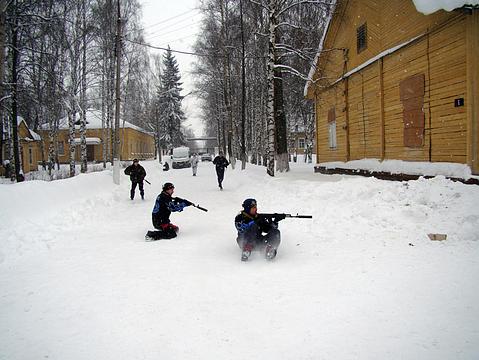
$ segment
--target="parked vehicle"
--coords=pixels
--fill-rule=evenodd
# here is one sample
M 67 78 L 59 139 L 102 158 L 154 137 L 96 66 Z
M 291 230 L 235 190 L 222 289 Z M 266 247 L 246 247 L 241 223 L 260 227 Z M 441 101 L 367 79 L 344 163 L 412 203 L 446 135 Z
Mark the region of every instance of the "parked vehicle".
M 212 161 L 212 155 L 208 153 L 203 154 L 201 155 L 201 159 L 202 163 L 204 161 Z
M 174 169 L 191 167 L 191 162 L 190 158 L 189 149 L 188 147 L 177 147 L 172 150 L 172 154 L 171 158 L 172 168 Z

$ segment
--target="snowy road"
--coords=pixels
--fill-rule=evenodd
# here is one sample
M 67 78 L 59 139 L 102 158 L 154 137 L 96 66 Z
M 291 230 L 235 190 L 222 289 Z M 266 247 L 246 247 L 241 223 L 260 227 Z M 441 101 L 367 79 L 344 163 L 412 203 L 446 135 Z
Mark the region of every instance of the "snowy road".
M 197 177 L 191 177 L 191 169 L 161 171 L 157 162 L 144 162 L 151 185 L 145 184 L 146 200 L 129 201 L 129 180 L 124 175 L 120 187 L 113 186 L 110 172 L 94 173 L 56 182 L 33 181 L 12 185 L 0 185 L 0 359 L 116 360 L 121 359 L 345 359 L 476 359 L 479 352 L 479 187 L 451 182 L 442 178 L 402 183 L 355 177 L 313 175 L 311 167 L 294 164 L 292 172 L 270 179 L 262 168 L 249 165 L 246 171 L 227 169 L 223 192 L 218 191 L 211 163 L 200 163 Z M 281 222 L 282 242 L 277 258 L 267 263 L 260 254 L 253 254 L 249 263 L 242 263 L 235 240 L 234 217 L 246 197 L 256 197 L 260 211 L 312 214 L 314 220 L 288 219 Z M 167 241 L 143 242 L 144 235 L 151 226 L 151 211 L 156 196 L 166 180 L 176 185 L 175 195 L 189 199 L 210 210 L 206 213 L 190 207 L 171 218 L 181 228 L 179 238 Z M 428 240 L 427 233 L 446 233 L 449 237 L 443 242 Z

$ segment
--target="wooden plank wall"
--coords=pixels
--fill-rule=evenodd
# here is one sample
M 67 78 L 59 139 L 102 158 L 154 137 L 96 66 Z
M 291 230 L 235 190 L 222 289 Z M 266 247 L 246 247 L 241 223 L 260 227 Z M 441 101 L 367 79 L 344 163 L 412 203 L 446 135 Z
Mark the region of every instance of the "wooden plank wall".
M 467 105 L 466 82 L 466 56 L 465 15 L 455 12 L 448 13 L 443 11 L 427 16 L 418 13 L 410 0 L 392 1 L 350 0 L 339 26 L 336 22 L 337 33 L 330 37 L 328 46 L 334 48 L 349 48 L 348 61 L 345 70 L 343 54 L 338 51 L 331 51 L 322 76 L 329 79 L 339 78 L 341 74 L 354 68 L 381 52 L 394 46 L 404 43 L 416 36 L 429 33 L 394 53 L 384 57 L 382 67 L 379 60 L 349 77 L 348 82 L 348 97 L 344 97 L 345 80 L 329 88 L 317 87 L 316 96 L 318 162 L 346 160 L 347 150 L 345 146 L 347 131 L 349 131 L 350 151 L 350 160 L 370 157 L 422 161 L 442 161 L 467 163 L 467 124 L 466 107 L 454 107 L 454 100 L 462 97 Z M 424 74 L 425 80 L 425 131 L 424 144 L 421 148 L 404 147 L 404 128 L 402 108 L 399 91 L 399 82 L 414 74 Z M 331 106 L 336 106 L 337 122 L 337 149 L 329 149 L 328 142 L 327 112 Z M 356 28 L 365 21 L 368 25 L 368 50 L 356 54 Z M 381 125 L 381 96 L 383 94 L 384 117 L 384 130 Z M 345 129 L 346 119 L 349 118 L 349 127 Z M 382 136 L 384 136 L 384 149 L 382 149 Z M 348 117 L 344 114 L 343 108 L 348 111 Z M 381 94 L 381 82 L 384 90 Z

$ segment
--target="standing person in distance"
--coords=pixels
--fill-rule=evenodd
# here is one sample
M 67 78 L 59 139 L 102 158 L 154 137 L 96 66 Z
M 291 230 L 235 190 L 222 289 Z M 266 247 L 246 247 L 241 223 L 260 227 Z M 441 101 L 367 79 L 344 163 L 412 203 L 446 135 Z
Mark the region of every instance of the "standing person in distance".
M 267 260 L 271 260 L 275 258 L 281 239 L 280 231 L 278 229 L 278 221 L 284 218 L 272 219 L 268 219 L 257 213 L 257 203 L 255 199 L 249 198 L 242 203 L 243 210 L 235 218 L 235 226 L 238 232 L 237 242 L 242 252 L 241 261 L 247 261 L 253 249 L 264 250 L 264 255 Z
M 198 164 L 199 161 L 198 156 L 196 153 L 194 153 L 191 159 L 191 167 L 192 165 L 193 176 L 196 176 Z
M 213 164 L 215 164 L 216 168 L 217 177 L 218 181 L 218 185 L 221 190 L 223 190 L 222 183 L 224 178 L 224 174 L 225 170 L 229 164 L 228 160 L 225 158 L 222 151 L 220 151 L 218 157 L 217 155 L 213 161 Z
M 170 239 L 176 237 L 179 230 L 178 226 L 171 223 L 169 218 L 172 212 L 181 212 L 186 207 L 193 204 L 187 200 L 176 197 L 177 198 L 172 197 L 175 188 L 172 183 L 167 182 L 163 186 L 162 191 L 157 198 L 152 213 L 152 221 L 153 225 L 157 231 L 149 231 L 145 237 L 146 241 L 164 239 Z
M 146 176 L 146 172 L 144 168 L 139 164 L 139 159 L 134 159 L 132 164 L 125 169 L 124 174 L 129 175 L 132 183 L 130 194 L 130 199 L 132 200 L 134 199 L 136 186 L 138 185 L 140 193 L 142 200 L 144 200 L 144 186 L 143 181 Z

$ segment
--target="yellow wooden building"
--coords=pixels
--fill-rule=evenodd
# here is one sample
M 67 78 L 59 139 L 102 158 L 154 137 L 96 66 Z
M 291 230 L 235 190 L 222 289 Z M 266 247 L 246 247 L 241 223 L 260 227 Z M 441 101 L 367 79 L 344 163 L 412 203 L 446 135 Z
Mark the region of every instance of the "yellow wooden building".
M 21 172 L 26 173 L 37 170 L 39 162 L 41 162 L 41 136 L 29 128 L 25 120 L 21 116 L 17 116 L 17 123 L 19 147 L 19 152 L 21 167 Z M 7 148 L 11 143 L 11 129 L 6 134 L 1 151 L 2 151 L 2 157 L 4 160 L 9 152 Z M 3 168 L 1 174 L 3 176 Z
M 125 161 L 137 158 L 141 160 L 154 158 L 155 154 L 154 134 L 123 120 L 120 124 L 120 140 L 121 144 L 120 153 L 120 160 Z M 88 110 L 86 114 L 87 123 L 86 128 L 87 162 L 99 162 L 103 161 L 103 148 L 104 144 L 103 139 L 111 139 L 112 135 L 110 129 L 104 130 L 102 127 L 101 112 L 96 110 Z M 69 133 L 68 118 L 63 118 L 60 122 L 57 140 L 59 160 L 60 163 L 68 163 L 70 150 L 69 139 Z M 48 158 L 49 140 L 49 128 L 46 124 L 39 132 L 44 142 L 45 157 Z M 75 160 L 80 161 L 80 127 L 79 124 L 75 126 Z M 107 149 L 111 153 L 111 145 Z
M 310 75 L 311 80 L 305 85 L 305 96 L 315 102 L 317 162 L 346 161 L 368 158 L 434 162 L 451 162 L 469 165 L 473 174 L 479 174 L 479 6 L 465 6 L 455 9 L 439 9 L 426 15 L 420 11 L 420 0 L 337 0 L 333 15 L 328 24 Z

